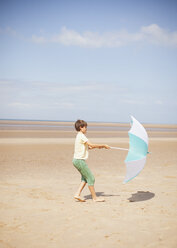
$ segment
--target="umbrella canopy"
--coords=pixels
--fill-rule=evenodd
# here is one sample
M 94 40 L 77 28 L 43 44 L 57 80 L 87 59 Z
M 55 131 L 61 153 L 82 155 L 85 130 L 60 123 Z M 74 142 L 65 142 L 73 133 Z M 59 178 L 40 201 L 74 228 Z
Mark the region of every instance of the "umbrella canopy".
M 126 176 L 124 180 L 124 183 L 126 183 L 131 180 L 139 174 L 144 167 L 144 166 L 146 162 L 146 156 L 148 153 L 148 136 L 146 131 L 144 127 L 132 116 L 131 117 L 132 121 L 131 122 L 131 128 L 128 133 L 129 137 L 129 151 L 125 161 L 126 165 Z

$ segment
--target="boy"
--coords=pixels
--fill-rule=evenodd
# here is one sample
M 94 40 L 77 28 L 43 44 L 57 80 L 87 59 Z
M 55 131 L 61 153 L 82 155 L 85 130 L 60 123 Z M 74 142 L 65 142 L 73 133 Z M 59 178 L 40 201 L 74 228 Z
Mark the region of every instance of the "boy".
M 93 175 L 85 161 L 88 157 L 88 147 L 89 149 L 98 148 L 104 148 L 108 149 L 111 148 L 107 145 L 103 144 L 99 145 L 100 144 L 94 144 L 90 143 L 90 142 L 85 135 L 87 130 L 87 123 L 83 120 L 77 120 L 75 123 L 75 128 L 78 133 L 76 137 L 75 144 L 75 149 L 74 153 L 73 164 L 76 168 L 81 174 L 81 183 L 76 193 L 75 194 L 74 198 L 82 202 L 86 201 L 80 196 L 82 191 L 86 184 L 87 183 L 92 196 L 93 201 L 97 202 L 101 202 L 105 201 L 103 198 L 99 197 L 100 198 L 97 197 L 95 192 L 94 185 L 95 179 Z

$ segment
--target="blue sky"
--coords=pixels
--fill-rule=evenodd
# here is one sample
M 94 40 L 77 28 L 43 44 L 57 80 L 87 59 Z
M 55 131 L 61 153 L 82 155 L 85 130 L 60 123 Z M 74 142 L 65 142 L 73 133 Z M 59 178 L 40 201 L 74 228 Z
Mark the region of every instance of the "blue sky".
M 131 114 L 141 122 L 156 123 L 177 123 L 177 1 L 152 0 L 147 1 L 139 0 L 125 1 L 105 0 L 59 1 L 53 0 L 49 1 L 41 0 L 32 1 L 6 0 L 0 0 L 0 119 L 25 119 L 66 120 L 71 121 L 81 118 L 87 121 L 128 122 Z

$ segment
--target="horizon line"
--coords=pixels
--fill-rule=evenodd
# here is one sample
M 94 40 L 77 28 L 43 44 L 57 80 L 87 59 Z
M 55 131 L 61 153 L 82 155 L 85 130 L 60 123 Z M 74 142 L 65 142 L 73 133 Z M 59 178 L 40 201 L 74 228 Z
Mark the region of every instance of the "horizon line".
M 18 119 L 4 118 L 0 118 L 0 121 L 31 121 L 35 122 L 39 121 L 44 122 L 68 122 L 72 123 L 70 122 L 74 122 L 77 120 L 55 120 L 47 119 L 49 120 L 39 119 L 20 119 L 22 118 Z M 91 123 L 110 123 L 117 124 L 115 123 L 119 124 L 117 123 L 124 124 L 128 124 L 132 121 L 127 122 L 111 121 L 107 122 L 109 121 L 97 121 L 89 120 L 86 122 Z M 155 123 L 149 122 L 141 122 L 142 124 L 155 125 L 177 125 L 177 123 L 161 123 L 153 122 Z

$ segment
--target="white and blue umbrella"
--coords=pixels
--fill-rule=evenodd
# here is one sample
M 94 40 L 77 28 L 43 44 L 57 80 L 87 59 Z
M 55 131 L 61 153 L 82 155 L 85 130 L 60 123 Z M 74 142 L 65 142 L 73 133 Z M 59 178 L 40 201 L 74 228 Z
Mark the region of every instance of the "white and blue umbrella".
M 129 137 L 129 149 L 120 148 L 116 147 L 110 147 L 114 149 L 128 150 L 128 154 L 125 161 L 126 167 L 126 176 L 124 180 L 124 184 L 128 182 L 137 176 L 142 170 L 143 169 L 146 162 L 146 157 L 149 152 L 148 151 L 148 136 L 146 131 L 144 127 L 132 116 L 131 117 L 132 121 L 131 122 L 131 128 L 128 133 Z

